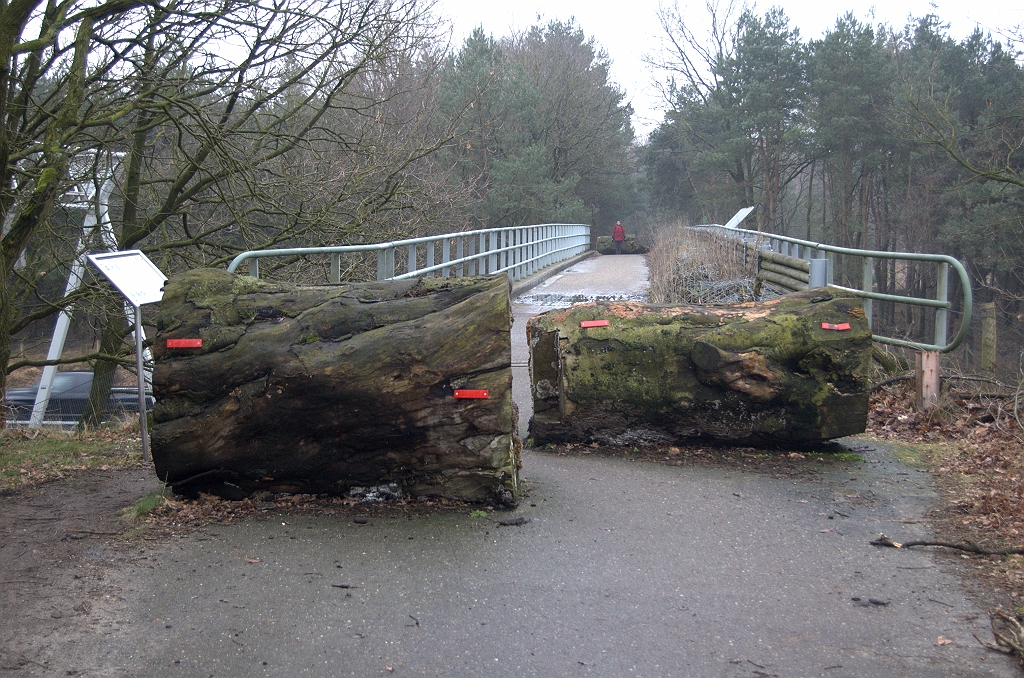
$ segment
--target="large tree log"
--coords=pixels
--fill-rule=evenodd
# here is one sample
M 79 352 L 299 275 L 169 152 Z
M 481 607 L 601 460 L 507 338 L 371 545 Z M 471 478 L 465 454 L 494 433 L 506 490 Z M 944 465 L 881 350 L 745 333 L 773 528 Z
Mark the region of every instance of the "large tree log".
M 424 278 L 409 281 L 313 286 L 268 282 L 209 269 L 189 272 L 168 282 L 160 309 L 155 340 L 153 457 L 159 477 L 180 490 L 241 494 L 263 489 L 339 493 L 353 486 L 397 482 L 408 495 L 436 495 L 514 505 L 518 496 L 519 443 L 511 387 L 511 368 L 509 283 L 506 278 Z M 202 349 L 167 348 L 167 339 L 202 338 Z M 488 390 L 488 399 L 454 399 L 453 389 Z
M 641 243 L 633 236 L 627 236 L 622 243 L 621 250 L 622 254 L 644 254 L 648 252 L 648 248 Z M 616 250 L 614 241 L 611 236 L 598 236 L 596 250 L 603 255 L 614 255 Z
M 697 307 L 610 302 L 585 304 L 531 318 L 526 331 L 530 343 L 534 409 L 530 430 L 535 443 L 596 441 L 608 444 L 672 441 L 694 436 L 749 442 L 813 442 L 864 432 L 870 386 L 871 336 L 859 299 L 842 297 L 817 289 L 766 302 Z M 581 328 L 581 321 L 608 320 L 608 327 Z M 823 323 L 841 327 L 848 325 L 849 329 L 823 329 Z

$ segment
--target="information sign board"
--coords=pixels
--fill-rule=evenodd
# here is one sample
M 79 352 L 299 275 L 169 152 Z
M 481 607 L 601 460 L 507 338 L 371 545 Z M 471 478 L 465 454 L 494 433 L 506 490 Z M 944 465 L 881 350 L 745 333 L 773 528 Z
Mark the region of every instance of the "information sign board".
M 123 251 L 88 255 L 89 259 L 120 292 L 135 306 L 161 301 L 163 294 L 162 289 L 168 277 L 140 251 L 136 250 Z

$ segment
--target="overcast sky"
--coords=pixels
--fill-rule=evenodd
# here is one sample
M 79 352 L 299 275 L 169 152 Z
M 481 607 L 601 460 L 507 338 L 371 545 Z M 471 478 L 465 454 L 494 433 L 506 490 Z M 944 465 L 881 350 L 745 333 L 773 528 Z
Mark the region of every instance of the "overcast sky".
M 451 20 L 454 28 L 453 42 L 458 47 L 474 27 L 482 25 L 489 34 L 499 37 L 533 25 L 540 14 L 542 21 L 575 19 L 586 35 L 593 37 L 608 53 L 613 63 L 611 76 L 626 92 L 636 111 L 634 125 L 641 136 L 660 122 L 662 106 L 651 84 L 652 75 L 641 58 L 658 47 L 660 30 L 656 16 L 660 0 L 631 0 L 624 2 L 597 3 L 592 0 L 518 0 L 514 2 L 490 2 L 478 0 L 438 0 L 437 12 Z M 817 38 L 833 25 L 841 12 L 852 11 L 856 17 L 874 24 L 883 22 L 902 27 L 909 17 L 934 13 L 950 25 L 949 34 L 957 38 L 965 37 L 978 25 L 996 35 L 1024 22 L 1024 4 L 1017 0 L 888 0 L 880 5 L 868 0 L 847 0 L 841 4 L 807 0 L 801 1 L 786 0 L 776 3 L 758 3 L 755 9 L 761 14 L 774 5 L 782 7 L 804 40 Z M 704 0 L 687 3 L 681 0 L 680 7 L 702 20 L 706 14 Z

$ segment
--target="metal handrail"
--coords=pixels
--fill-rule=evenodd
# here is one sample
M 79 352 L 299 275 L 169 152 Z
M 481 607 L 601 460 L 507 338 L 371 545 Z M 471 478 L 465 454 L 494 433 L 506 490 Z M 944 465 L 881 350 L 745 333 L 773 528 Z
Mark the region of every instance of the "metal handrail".
M 733 232 L 741 233 L 773 241 L 795 245 L 804 249 L 804 259 L 810 259 L 813 251 L 864 257 L 862 289 L 849 288 L 828 282 L 825 287 L 845 292 L 866 299 L 865 310 L 870 326 L 871 318 L 871 300 L 887 301 L 934 308 L 936 312 L 935 327 L 935 344 L 929 344 L 872 334 L 872 339 L 877 342 L 920 350 L 947 353 L 957 348 L 967 337 L 973 309 L 972 289 L 966 269 L 957 259 L 946 255 L 918 253 L 899 253 L 842 247 L 775 234 L 739 228 L 732 225 L 714 227 Z M 872 262 L 873 258 L 936 262 L 940 267 L 938 277 L 936 299 L 926 299 L 872 292 Z M 946 342 L 947 313 L 952 304 L 947 300 L 948 287 L 948 275 L 950 266 L 957 273 L 964 295 L 964 307 L 959 329 L 952 341 Z
M 590 226 L 585 224 L 542 224 L 474 230 L 421 237 L 391 242 L 358 245 L 288 248 L 246 251 L 236 256 L 227 267 L 233 273 L 244 262 L 248 262 L 249 275 L 259 278 L 259 259 L 273 257 L 292 257 L 323 254 L 331 254 L 331 282 L 340 282 L 340 257 L 342 253 L 365 252 L 378 252 L 376 280 L 400 280 L 423 275 L 447 277 L 453 272 L 458 277 L 473 273 L 494 275 L 504 273 L 513 281 L 529 276 L 541 269 L 590 249 Z M 395 251 L 403 246 L 408 252 L 407 272 L 395 275 Z M 425 266 L 417 269 L 417 258 L 419 245 L 425 245 Z M 441 249 L 441 263 L 436 262 L 437 249 Z

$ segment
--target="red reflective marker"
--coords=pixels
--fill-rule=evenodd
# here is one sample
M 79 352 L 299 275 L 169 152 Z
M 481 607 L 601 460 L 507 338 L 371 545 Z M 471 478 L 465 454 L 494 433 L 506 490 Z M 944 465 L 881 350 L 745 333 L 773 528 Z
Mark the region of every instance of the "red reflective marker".
M 453 396 L 457 399 L 489 399 L 489 390 L 460 389 L 456 389 Z
M 589 321 L 583 321 L 580 323 L 580 327 L 583 328 L 600 327 L 609 326 L 609 320 L 591 320 Z
M 850 323 L 845 323 L 835 324 L 822 322 L 822 329 L 828 330 L 832 330 L 843 331 L 852 329 Z
M 186 338 L 184 339 L 170 339 L 166 340 L 166 348 L 202 348 L 202 338 Z

